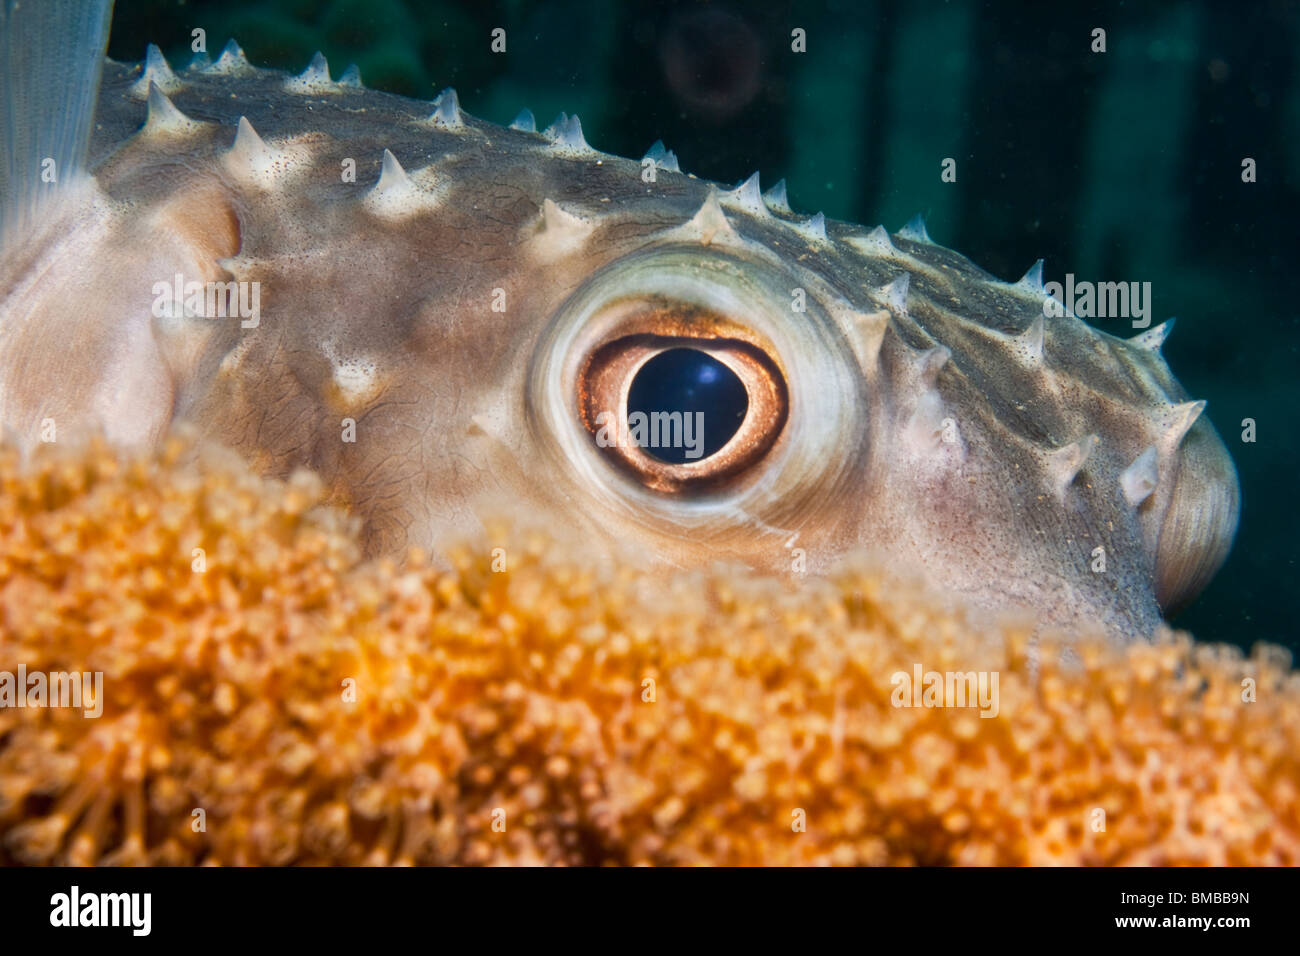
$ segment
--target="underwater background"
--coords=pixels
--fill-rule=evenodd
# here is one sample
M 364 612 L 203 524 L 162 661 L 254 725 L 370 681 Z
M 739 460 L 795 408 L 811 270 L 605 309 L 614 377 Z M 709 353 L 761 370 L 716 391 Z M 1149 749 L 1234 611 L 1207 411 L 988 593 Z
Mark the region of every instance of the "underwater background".
M 1300 250 L 1300 1 L 1056 4 L 847 0 L 804 3 L 672 0 L 650 3 L 374 0 L 117 0 L 108 55 L 137 62 L 153 41 L 178 69 L 190 61 L 192 30 L 202 28 L 212 57 L 233 36 L 256 66 L 301 71 L 316 49 L 326 54 L 335 78 L 354 61 L 366 86 L 426 99 L 452 85 L 469 114 L 504 124 L 528 106 L 543 126 L 560 111 L 580 114 L 586 139 L 597 149 L 635 158 L 661 138 L 687 172 L 732 185 L 758 169 L 765 187 L 785 177 L 794 209 L 895 231 L 916 212 L 924 214 L 931 236 L 1002 279 L 1016 279 L 1043 257 L 1045 281 L 1151 282 L 1151 325 L 1179 317 L 1164 356 L 1192 398 L 1208 400 L 1207 413 L 1235 459 L 1242 484 L 1242 516 L 1236 544 L 1224 568 L 1199 599 L 1172 621 L 1202 638 L 1243 646 L 1266 640 L 1299 650 L 1297 556 L 1300 462 L 1297 445 L 1299 312 L 1292 294 Z M 1091 320 L 1110 335 L 1133 335 L 1130 319 Z M 956 182 L 941 181 L 941 162 L 956 159 Z M 490 50 L 495 28 L 506 30 L 506 52 Z M 794 29 L 805 30 L 806 51 L 792 50 Z M 1246 158 L 1255 160 L 1255 182 L 1242 181 Z M 1105 52 L 1092 52 L 1097 28 L 1105 30 Z M 1242 440 L 1252 419 L 1255 441 Z

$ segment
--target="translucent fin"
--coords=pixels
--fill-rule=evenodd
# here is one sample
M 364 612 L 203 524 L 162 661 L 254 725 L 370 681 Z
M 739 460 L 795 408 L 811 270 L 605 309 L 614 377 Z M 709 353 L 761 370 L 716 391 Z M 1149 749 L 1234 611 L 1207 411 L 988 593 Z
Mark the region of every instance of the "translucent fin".
M 110 21 L 112 0 L 42 0 L 35 2 L 0 0 L 0 245 L 9 246 L 39 217 L 44 206 L 83 178 Z

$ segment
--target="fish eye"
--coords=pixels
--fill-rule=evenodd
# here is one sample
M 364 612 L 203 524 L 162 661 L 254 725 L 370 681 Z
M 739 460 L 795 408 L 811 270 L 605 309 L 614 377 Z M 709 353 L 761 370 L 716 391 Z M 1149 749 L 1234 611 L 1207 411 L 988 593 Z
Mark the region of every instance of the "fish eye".
M 690 442 L 681 434 L 650 436 L 682 439 L 648 443 L 643 445 L 652 457 L 670 464 L 684 464 L 692 460 L 711 457 L 722 449 L 742 425 L 749 402 L 743 382 L 726 364 L 696 348 L 674 347 L 658 353 L 641 365 L 632 378 L 627 398 L 627 413 L 630 419 L 639 415 L 637 420 L 654 422 L 656 414 L 671 427 L 679 419 L 684 423 L 680 432 L 691 431 Z
M 760 460 L 778 438 L 787 418 L 787 391 L 779 368 L 761 348 L 736 338 L 685 335 L 630 334 L 621 336 L 594 350 L 579 376 L 579 413 L 593 443 L 617 466 L 653 490 L 672 493 L 713 488 L 736 476 Z
M 561 301 L 533 348 L 524 388 L 526 424 L 567 481 L 561 492 L 582 496 L 594 514 L 616 515 L 667 539 L 701 535 L 720 542 L 760 521 L 781 529 L 798 525 L 805 510 L 835 494 L 856 474 L 870 445 L 869 398 L 856 355 L 824 307 L 834 292 L 807 296 L 807 313 L 791 322 L 790 276 L 774 262 L 746 260 L 728 252 L 673 243 L 633 252 L 601 267 Z

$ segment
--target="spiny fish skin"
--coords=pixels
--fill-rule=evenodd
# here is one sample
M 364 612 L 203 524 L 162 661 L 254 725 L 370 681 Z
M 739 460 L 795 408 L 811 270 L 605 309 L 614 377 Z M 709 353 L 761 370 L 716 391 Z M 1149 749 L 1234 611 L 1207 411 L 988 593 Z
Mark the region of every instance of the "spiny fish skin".
M 378 554 L 474 531 L 483 509 L 510 505 L 612 546 L 631 542 L 660 567 L 731 558 L 787 572 L 797 548 L 814 574 L 857 548 L 881 551 L 904 573 L 919 571 L 977 608 L 1021 608 L 1058 627 L 1101 627 L 1121 639 L 1150 633 L 1166 609 L 1199 591 L 1225 557 L 1237 522 L 1238 492 L 1234 467 L 1216 432 L 1172 377 L 1152 338 L 1124 343 L 1071 317 L 1044 319 L 1040 273 L 1014 284 L 997 280 L 911 226 L 898 234 L 790 213 L 782 187 L 762 198 L 756 178 L 731 191 L 675 171 L 676 159 L 658 147 L 652 183 L 645 164 L 589 148 L 574 117 L 541 134 L 469 117 L 449 92 L 430 104 L 332 82 L 322 60 L 298 78 L 250 67 L 232 48 L 211 67 L 174 71 L 108 62 L 91 146 L 92 196 L 3 265 L 1 315 L 14 331 L 0 342 L 0 404 L 6 424 L 29 443 L 51 415 L 69 430 L 103 430 L 124 444 L 154 443 L 177 420 L 191 420 L 275 476 L 310 466 L 364 522 L 367 547 Z M 736 342 L 768 357 L 784 389 L 785 417 L 769 448 L 736 474 L 710 482 L 640 477 L 595 443 L 580 414 L 588 359 L 601 346 L 635 332 L 678 344 Z M 153 318 L 154 284 L 185 280 L 259 283 L 260 315 L 254 328 L 236 318 Z

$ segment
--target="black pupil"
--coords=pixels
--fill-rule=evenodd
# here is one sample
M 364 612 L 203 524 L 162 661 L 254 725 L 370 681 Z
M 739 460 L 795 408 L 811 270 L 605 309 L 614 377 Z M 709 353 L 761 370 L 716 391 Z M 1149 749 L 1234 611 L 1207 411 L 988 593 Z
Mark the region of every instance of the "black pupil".
M 627 409 L 629 433 L 646 453 L 666 463 L 683 464 L 701 460 L 715 454 L 731 439 L 743 422 L 748 406 L 748 397 L 743 383 L 730 368 L 703 352 L 689 348 L 674 348 L 665 351 L 646 362 L 636 374 L 629 391 Z

